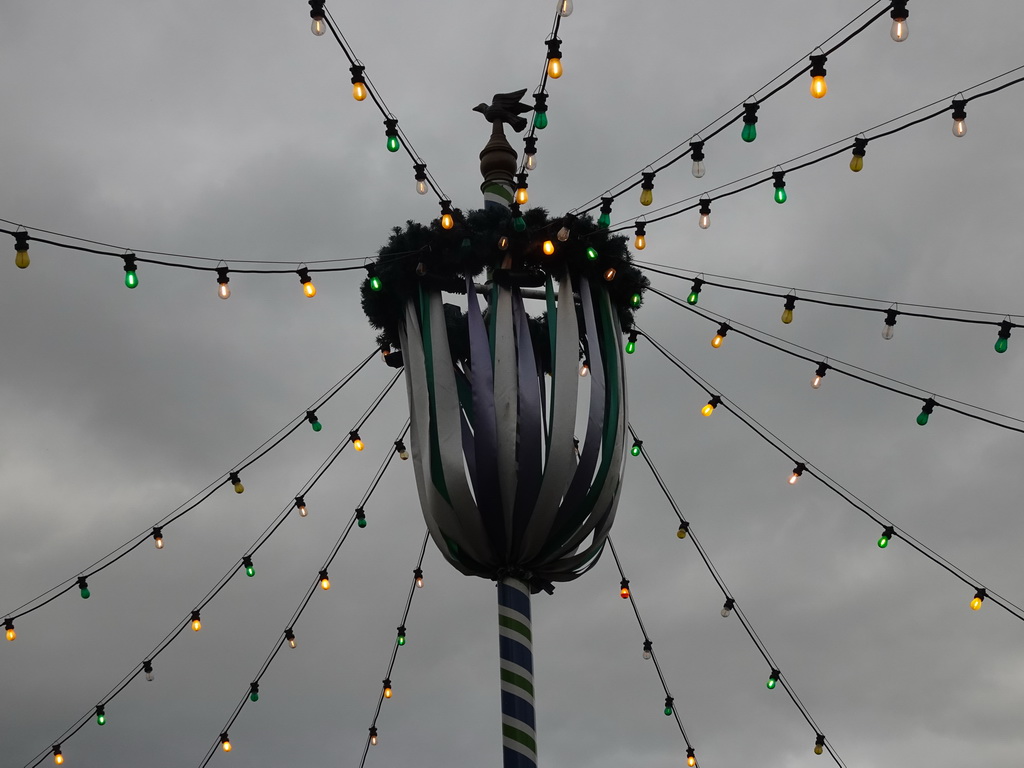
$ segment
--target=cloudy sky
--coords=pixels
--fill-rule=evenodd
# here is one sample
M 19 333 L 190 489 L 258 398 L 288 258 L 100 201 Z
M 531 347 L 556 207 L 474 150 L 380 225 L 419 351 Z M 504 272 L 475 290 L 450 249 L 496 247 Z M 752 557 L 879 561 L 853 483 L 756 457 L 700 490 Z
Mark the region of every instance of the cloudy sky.
M 0 218 L 116 245 L 227 260 L 311 261 L 373 256 L 393 226 L 438 215 L 436 199 L 415 195 L 409 158 L 386 152 L 380 114 L 351 98 L 346 60 L 331 37 L 313 38 L 302 0 L 144 3 L 7 2 L 0 18 L 0 180 Z M 295 275 L 232 277 L 230 301 L 218 301 L 212 274 L 142 265 L 138 289 L 126 290 L 119 260 L 32 244 L 30 268 L 16 270 L 12 240 L 0 266 L 0 615 L 7 615 L 154 524 L 253 451 L 372 352 L 374 335 L 358 307 L 358 272 L 321 275 L 315 300 L 304 299 Z M 642 341 L 629 361 L 630 418 L 719 571 L 824 733 L 849 767 L 1020 765 L 1024 625 L 993 604 L 970 611 L 971 590 L 898 540 L 879 551 L 879 528 L 810 477 L 789 487 L 791 464 L 727 413 L 699 416 L 707 397 Z M 766 185 L 715 204 L 711 229 L 699 230 L 695 211 L 649 227 L 644 260 L 678 269 L 878 299 L 1019 315 L 1022 85 L 968 105 L 968 135 L 954 139 L 948 115 L 870 145 L 861 174 L 848 171 L 848 153 L 788 177 L 789 202 L 777 206 Z M 713 351 L 714 325 L 651 295 L 637 318 L 641 326 L 808 460 L 990 588 L 1023 601 L 1020 434 L 938 410 L 924 429 L 915 424 L 919 403 L 833 373 L 812 391 L 813 366 L 734 335 Z M 865 9 L 865 2 L 709 4 L 668 0 L 579 0 L 561 30 L 565 76 L 550 85 L 550 119 L 530 182 L 531 202 L 561 214 L 597 197 L 734 107 Z M 178 626 L 312 475 L 393 374 L 376 359 L 320 413 L 322 433 L 303 428 L 244 473 L 245 495 L 226 489 L 168 528 L 163 552 L 146 544 L 90 581 L 90 600 L 71 592 L 17 622 L 18 640 L 0 647 L 0 764 L 28 764 Z M 364 428 L 365 453 L 346 451 L 308 498 L 309 518 L 290 517 L 258 555 L 255 579 L 237 578 L 203 610 L 203 632 L 183 634 L 158 658 L 154 683 L 138 678 L 108 706 L 103 729 L 91 723 L 63 746 L 68 766 L 198 766 L 292 614 L 407 418 L 404 387 L 396 387 Z M 330 571 L 334 589 L 316 595 L 296 627 L 300 647 L 282 651 L 230 732 L 236 750 L 213 765 L 358 765 L 423 534 L 410 463 L 395 463 L 367 505 L 369 527 L 354 532 Z M 613 538 L 701 765 L 824 766 L 812 752 L 814 735 L 783 691 L 764 688 L 769 669 L 735 618 L 718 616 L 723 598 L 640 459 L 631 459 Z M 694 180 L 685 161 L 658 175 L 654 207 L 684 199 L 842 139 L 1022 65 L 1017 2 L 911 2 L 909 41 L 893 44 L 884 18 L 828 59 L 828 97 L 811 100 L 805 76 L 761 106 L 757 142 L 744 144 L 735 125 L 708 143 L 705 179 Z M 477 154 L 489 131 L 472 106 L 498 92 L 537 86 L 555 1 L 347 2 L 328 5 L 375 84 L 443 189 L 464 210 L 480 205 Z M 609 556 L 581 580 L 534 599 L 539 747 L 544 766 L 681 766 L 686 752 L 673 721 L 661 714 L 664 696 Z M 494 585 L 455 573 L 430 546 L 380 729 L 366 765 L 496 765 L 501 753 Z M 994 328 L 903 317 L 887 342 L 879 315 L 798 304 L 794 323 L 780 324 L 781 300 L 706 288 L 699 307 L 931 393 L 1023 418 L 1024 330 L 997 356 Z M 633 191 L 616 202 L 614 221 L 630 222 L 643 211 Z M 688 283 L 652 275 L 656 288 L 685 296 Z

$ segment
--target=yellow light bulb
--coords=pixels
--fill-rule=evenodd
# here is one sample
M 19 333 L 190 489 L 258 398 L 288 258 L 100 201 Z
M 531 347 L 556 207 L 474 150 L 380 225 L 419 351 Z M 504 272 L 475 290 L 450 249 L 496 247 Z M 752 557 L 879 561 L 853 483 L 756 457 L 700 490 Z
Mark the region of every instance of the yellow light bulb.
M 357 451 L 363 451 L 365 447 L 364 442 L 359 438 L 355 438 L 353 441 L 353 448 Z
M 788 480 L 788 484 L 794 485 L 796 484 L 800 476 L 795 473 L 793 473 Z
M 517 189 L 515 197 L 516 202 L 521 205 L 525 205 L 528 201 L 529 197 L 528 193 L 528 189 L 524 187 L 521 187 Z
M 781 322 L 784 324 L 789 324 L 793 322 L 793 310 L 789 309 L 784 309 L 781 316 Z
M 16 632 L 13 628 L 6 629 L 6 639 L 9 641 L 13 641 L 17 638 Z
M 329 590 L 331 587 L 330 579 L 326 577 L 321 579 L 320 584 L 321 589 L 325 591 Z
M 646 206 L 650 206 L 653 202 L 653 190 L 647 189 L 642 189 L 640 196 L 640 204 Z
M 546 240 L 543 244 L 542 248 L 544 255 L 551 255 L 554 253 L 555 249 L 554 243 L 550 240 Z
M 393 695 L 392 688 L 388 686 L 384 688 L 384 693 L 383 691 L 384 698 L 388 699 L 392 698 L 392 693 Z
M 17 267 L 23 269 L 28 267 L 30 263 L 30 258 L 27 250 L 16 250 L 16 256 L 15 263 Z
M 313 282 L 310 281 L 303 284 L 303 290 L 306 297 L 311 298 L 316 295 L 317 290 Z
M 547 70 L 549 78 L 556 79 L 562 77 L 563 69 L 559 58 L 549 58 Z
M 288 639 L 289 646 L 293 649 L 297 647 L 297 642 L 293 635 L 292 637 Z
M 228 740 L 224 740 L 221 745 L 224 752 L 231 752 L 232 748 L 231 742 Z
M 357 101 L 362 101 L 366 99 L 367 95 L 367 90 L 365 84 L 361 82 L 353 83 L 353 98 Z
M 234 491 L 239 494 L 243 493 L 245 489 L 243 484 L 241 482 L 237 482 L 233 484 Z
M 816 744 L 814 748 L 814 754 L 819 755 L 823 754 L 824 749 L 823 745 L 819 744 Z
M 854 155 L 851 159 L 849 166 L 851 171 L 855 172 L 859 172 L 863 169 L 864 163 L 863 157 Z
M 825 96 L 827 92 L 827 84 L 824 75 L 817 75 L 812 78 L 810 89 L 810 94 L 815 98 L 819 99 Z
M 644 235 L 637 235 L 635 239 L 634 246 L 637 250 L 642 250 L 646 248 L 646 239 Z
M 703 416 L 708 417 L 713 413 L 714 407 L 711 403 L 707 403 L 702 407 L 701 412 Z
M 197 618 L 192 621 L 191 626 L 193 630 L 197 632 L 201 630 L 202 626 L 201 621 Z
M 54 756 L 54 762 L 58 765 L 62 765 L 64 761 L 64 756 L 60 753 L 56 753 Z
M 711 346 L 716 349 L 722 345 L 723 341 L 723 336 L 719 334 L 716 334 L 711 341 Z
M 696 765 L 696 761 L 695 757 L 691 755 L 692 756 L 688 756 L 687 761 L 687 765 L 691 768 L 692 768 Z
M 453 215 L 446 213 L 441 216 L 441 225 L 443 229 L 449 230 L 453 228 L 454 224 Z
M 983 601 L 980 597 L 976 597 L 972 599 L 970 605 L 971 609 L 976 611 L 981 609 Z

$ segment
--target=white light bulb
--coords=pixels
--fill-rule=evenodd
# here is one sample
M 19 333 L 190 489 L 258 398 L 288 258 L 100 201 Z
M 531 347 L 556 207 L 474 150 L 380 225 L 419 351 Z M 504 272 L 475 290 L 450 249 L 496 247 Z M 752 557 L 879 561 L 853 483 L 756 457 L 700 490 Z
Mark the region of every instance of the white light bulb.
M 705 174 L 706 170 L 705 163 L 702 161 L 694 161 L 692 164 L 692 175 L 696 178 L 702 178 Z
M 571 15 L 573 11 L 573 0 L 558 0 L 558 12 L 561 17 L 567 17 Z
M 316 36 L 320 36 L 324 35 L 327 29 L 326 23 L 323 17 L 316 17 L 312 19 L 311 28 L 312 33 Z
M 422 195 L 426 195 L 429 190 L 429 186 L 427 180 L 423 179 L 424 180 L 417 180 L 416 186 L 416 190 L 418 194 Z
M 525 169 L 529 171 L 535 170 L 537 166 L 536 153 L 532 154 L 527 154 L 526 156 Z
M 894 334 L 894 325 L 890 325 L 886 324 L 883 328 L 882 335 L 883 339 L 888 340 L 892 339 Z
M 813 389 L 819 389 L 821 385 L 822 377 L 819 375 L 815 375 L 812 380 L 811 385 Z
M 892 40 L 896 42 L 903 42 L 908 38 L 909 34 L 907 23 L 905 18 L 894 18 L 892 23 L 890 35 Z

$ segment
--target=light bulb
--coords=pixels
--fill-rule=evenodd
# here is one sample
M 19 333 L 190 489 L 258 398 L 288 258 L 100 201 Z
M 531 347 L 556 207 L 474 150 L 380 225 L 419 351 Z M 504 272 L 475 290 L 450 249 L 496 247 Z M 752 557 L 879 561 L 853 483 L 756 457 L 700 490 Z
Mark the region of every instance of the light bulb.
M 796 297 L 793 295 L 789 295 L 785 297 L 784 309 L 781 316 L 781 322 L 784 324 L 791 324 L 793 320 L 793 311 L 795 308 Z
M 863 159 L 863 155 L 859 156 L 854 154 L 850 162 L 849 166 L 851 171 L 858 172 L 862 170 L 864 163 Z
M 559 229 L 557 234 L 557 238 L 560 242 L 564 242 L 568 240 L 570 233 L 568 226 L 564 226 Z
M 427 166 L 423 163 L 414 163 L 414 170 L 417 194 L 425 195 L 429 192 L 429 187 L 425 171 Z
M 884 325 L 882 333 L 883 339 L 888 340 L 892 339 L 894 334 L 894 327 L 897 321 L 897 317 L 898 311 L 891 309 L 886 311 L 886 315 L 884 321 Z
M 824 743 L 825 739 L 824 735 L 817 734 L 814 748 L 814 754 L 819 755 L 823 754 L 824 750 Z
M 144 664 L 143 670 L 145 674 L 145 679 L 149 682 L 153 682 L 155 678 L 153 667 L 151 661 L 147 660 Z
M 813 389 L 819 389 L 821 385 L 822 376 L 816 375 L 812 378 L 811 385 Z
M 419 180 L 419 178 L 416 182 L 416 190 L 418 194 L 422 195 L 426 195 L 429 190 L 429 186 L 426 179 Z
M 378 739 L 377 731 L 376 727 L 370 727 L 370 745 L 377 745 Z
M 424 582 L 423 573 L 421 568 L 417 567 L 414 571 L 414 577 L 417 588 L 422 588 Z
M 104 705 L 96 705 L 96 720 L 98 725 L 102 726 L 106 724 L 107 719 L 105 714 Z
M 545 42 L 548 48 L 547 57 L 547 76 L 553 79 L 557 79 L 561 77 L 563 72 L 561 61 L 560 40 L 558 37 L 553 37 Z
M 794 468 L 791 475 L 788 480 L 789 485 L 795 485 L 800 477 L 806 469 L 806 465 L 802 462 L 798 462 Z
M 254 577 L 256 572 L 252 560 L 251 556 L 243 556 L 242 563 L 245 569 L 246 575 L 249 577 Z
M 152 535 L 154 542 L 155 548 L 159 550 L 164 548 L 164 541 L 162 535 L 162 527 L 154 527 Z
M 755 141 L 757 136 L 756 124 L 752 123 L 745 123 L 742 129 L 741 135 L 742 141 L 749 143 Z
M 449 230 L 453 228 L 453 218 L 451 214 L 446 213 L 442 216 L 441 221 L 441 225 L 443 229 Z
M 630 298 L 630 306 L 634 308 L 639 308 L 642 303 L 642 295 L 639 293 L 633 293 Z
M 399 151 L 401 144 L 398 135 L 397 128 L 398 120 L 393 118 L 386 118 L 384 122 L 386 129 L 386 147 L 388 151 L 393 153 Z
M 706 171 L 706 167 L 703 161 L 694 160 L 692 164 L 691 171 L 692 175 L 696 178 L 701 178 L 705 175 Z
M 319 574 L 320 584 L 320 588 L 325 591 L 330 590 L 331 584 L 326 570 L 322 570 Z
M 928 425 L 929 417 L 937 403 L 931 398 L 927 398 L 924 403 L 921 410 L 916 419 L 917 424 L 921 426 Z
M 229 482 L 232 483 L 234 491 L 237 495 L 243 493 L 245 489 L 244 486 L 240 480 L 239 474 L 236 472 L 229 472 Z
M 191 618 L 191 627 L 193 631 L 197 632 L 201 630 L 202 628 L 199 611 L 195 610 L 197 611 L 192 611 Z
M 759 104 L 755 102 L 744 104 L 743 126 L 741 136 L 743 141 L 749 143 L 755 141 L 757 136 L 756 124 L 758 119 L 756 114 L 759 108 Z
M 409 459 L 409 454 L 408 450 L 403 441 L 400 439 L 395 442 L 395 449 L 398 454 L 400 459 L 404 461 Z
M 360 528 L 367 528 L 367 522 L 365 513 L 362 507 L 357 508 L 355 513 L 357 526 Z
M 630 451 L 632 456 L 639 456 L 642 451 L 642 440 L 636 439 L 633 444 Z
M 645 639 L 643 646 L 642 656 L 644 660 L 649 660 L 652 655 L 652 643 L 649 639 Z
M 308 298 L 313 298 L 316 294 L 316 288 L 309 275 L 307 268 L 304 267 L 297 270 L 297 274 L 299 275 L 304 294 Z
M 383 289 L 382 283 L 379 277 L 375 274 L 369 277 L 369 286 L 372 291 L 378 292 Z
M 257 682 L 252 682 L 250 686 L 250 690 L 249 699 L 254 703 L 259 700 L 259 686 Z
M 509 240 L 508 236 L 501 236 L 498 241 L 498 246 L 499 250 L 507 250 L 509 244 Z
M 542 250 L 545 255 L 550 255 L 554 254 L 555 250 L 554 243 L 550 240 L 545 240 L 542 246 Z
M 1009 320 L 1000 321 L 1000 329 L 998 333 L 998 337 L 995 343 L 994 348 L 997 353 L 1005 353 L 1008 348 L 1008 340 L 1011 334 L 1011 329 L 1013 325 Z
M 646 239 L 644 235 L 638 234 L 635 239 L 634 245 L 637 250 L 642 250 L 646 248 Z
M 600 215 L 598 219 L 598 228 L 609 228 L 611 221 L 611 214 L 614 198 L 610 197 L 602 197 L 601 200 Z
M 623 599 L 629 599 L 630 595 L 629 582 L 624 577 L 620 584 L 620 597 Z
M 687 750 L 687 766 L 690 768 L 694 768 L 696 765 L 696 760 L 693 747 Z
M 648 206 L 653 203 L 653 191 L 651 190 L 645 189 L 641 191 L 640 200 L 641 205 Z
M 597 260 L 599 256 L 598 251 L 592 247 L 588 247 L 586 250 L 586 253 L 588 260 L 593 261 Z
M 561 78 L 563 71 L 560 58 L 550 58 L 548 61 L 547 72 L 549 77 L 553 79 Z
M 882 534 L 877 541 L 877 546 L 882 549 L 885 549 L 888 545 L 895 532 L 893 527 L 887 525 L 884 529 Z
M 365 67 L 358 65 L 353 65 L 350 69 L 352 76 L 351 80 L 353 87 L 352 91 L 353 97 L 356 101 L 361 101 L 365 100 L 368 94 L 363 74 Z
M 354 431 L 350 433 L 350 439 L 355 450 L 360 452 L 364 450 L 365 446 L 364 442 L 361 439 L 358 432 Z
M 721 402 L 721 397 L 718 395 L 713 395 L 706 405 L 702 406 L 701 412 L 703 416 L 708 417 L 712 414 L 714 410 Z
M 727 598 L 719 614 L 724 618 L 728 618 L 734 605 L 734 598 Z
M 909 30 L 905 18 L 893 18 L 890 34 L 892 40 L 896 42 L 903 42 L 909 37 Z
M 307 507 L 303 496 L 299 496 L 295 498 L 296 507 L 298 510 L 301 517 L 306 517 L 308 513 Z
M 774 184 L 774 199 L 776 203 L 781 204 L 787 202 L 788 196 L 785 188 L 784 171 L 773 171 Z
M 983 588 L 979 588 L 976 593 L 970 604 L 971 609 L 976 611 L 980 609 L 987 594 L 986 590 Z
M 525 154 L 525 169 L 529 171 L 535 170 L 537 166 L 536 152 Z
M 130 289 L 134 289 L 139 283 L 137 272 L 137 265 L 133 256 L 129 255 L 122 257 L 124 260 L 124 270 L 125 272 L 124 285 Z
M 324 4 L 323 0 L 308 0 L 311 7 L 310 15 L 311 19 L 311 31 L 316 36 L 321 36 L 325 33 L 327 26 L 324 17 Z
M 80 590 L 81 597 L 84 599 L 87 599 L 92 595 L 88 587 L 85 577 L 78 577 L 77 584 Z
M 811 384 L 812 388 L 817 389 L 821 387 L 822 380 L 830 366 L 823 361 L 818 366 L 816 370 L 815 375 L 812 379 Z
M 306 418 L 314 432 L 320 432 L 322 429 L 322 425 L 319 421 L 315 411 L 310 410 L 306 412 Z M 386 360 L 386 353 L 385 355 L 384 354 Z
M 716 349 L 720 348 L 724 339 L 730 329 L 727 323 L 721 323 L 716 334 L 711 341 L 711 346 Z
M 811 64 L 810 71 L 811 79 L 810 92 L 813 97 L 819 99 L 825 96 L 827 92 L 827 84 L 825 79 L 826 73 L 824 66 L 827 57 L 823 54 L 809 56 Z
M 404 646 L 406 643 L 406 630 L 404 625 L 397 628 L 396 644 L 399 646 Z
M 324 19 L 322 18 L 313 18 L 311 24 L 311 32 L 316 36 L 321 36 L 325 33 L 327 28 Z
M 15 232 L 16 250 L 16 256 L 15 263 L 17 267 L 23 269 L 28 267 L 30 263 L 28 237 L 28 233 L 24 231 Z
M 629 334 L 627 342 L 625 346 L 625 350 L 627 354 L 634 354 L 636 347 L 636 342 L 639 335 L 634 331 Z
M 548 125 L 548 118 L 546 112 L 536 112 L 534 119 L 534 127 L 540 130 L 545 129 Z
M 604 280 L 610 282 L 614 280 L 617 274 L 617 271 L 614 267 L 610 267 L 605 270 L 603 274 Z
M 534 93 L 534 101 L 535 99 L 533 126 L 538 130 L 544 129 L 548 126 L 547 105 L 546 103 L 548 94 L 544 92 Z
M 677 538 L 681 540 L 686 538 L 688 531 L 688 523 L 684 521 L 681 521 L 676 533 Z
M 227 267 L 218 267 L 217 270 L 218 275 L 217 279 L 218 285 L 218 294 L 219 298 L 224 299 L 230 298 L 231 290 L 228 285 L 229 279 Z
M 673 708 L 674 700 L 671 696 L 667 696 L 665 702 L 664 710 L 663 711 L 666 716 L 671 716 L 673 713 Z
M 558 0 L 558 14 L 563 18 L 571 15 L 573 11 L 573 0 Z
M 64 758 L 61 750 L 59 746 L 55 745 L 53 748 L 54 763 L 57 765 L 62 765 L 64 762 Z
M 13 619 L 8 618 L 4 620 L 4 625 L 6 632 L 6 637 L 7 641 L 13 642 L 17 636 L 14 627 L 13 623 Z
M 692 175 L 696 178 L 702 178 L 705 174 L 706 170 L 704 162 L 705 156 L 703 152 L 704 142 L 701 140 L 690 142 L 692 164 L 691 171 Z
M 285 632 L 285 638 L 291 648 L 293 649 L 297 647 L 297 643 L 296 638 L 292 629 L 288 628 Z
M 385 679 L 384 682 L 383 695 L 386 700 L 392 698 L 393 692 L 391 683 L 390 679 Z
M 963 137 L 966 133 L 966 119 L 967 115 L 965 110 L 966 100 L 960 99 L 954 99 L 952 102 L 952 120 L 953 118 L 952 132 L 955 137 Z
M 589 362 L 583 361 L 580 366 L 579 371 L 579 376 L 584 378 L 588 376 L 590 372 Z
M 776 686 L 778 682 L 780 673 L 778 670 L 773 669 L 766 683 L 766 687 L 770 690 L 773 690 Z
M 699 213 L 699 220 L 698 222 L 701 229 L 708 229 L 710 225 L 710 200 L 703 200 L 700 202 Z
M 220 736 L 221 747 L 224 752 L 229 752 L 232 750 L 232 746 L 228 736 L 227 732 L 223 732 Z

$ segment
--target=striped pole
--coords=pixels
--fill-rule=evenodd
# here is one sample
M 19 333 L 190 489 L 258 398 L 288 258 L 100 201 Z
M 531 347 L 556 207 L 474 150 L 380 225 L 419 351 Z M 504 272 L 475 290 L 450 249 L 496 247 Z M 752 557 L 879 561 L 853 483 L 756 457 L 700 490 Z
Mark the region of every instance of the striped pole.
M 517 578 L 504 578 L 498 582 L 499 631 L 503 751 L 503 768 L 536 768 L 537 764 L 533 672 L 532 634 L 529 587 Z

